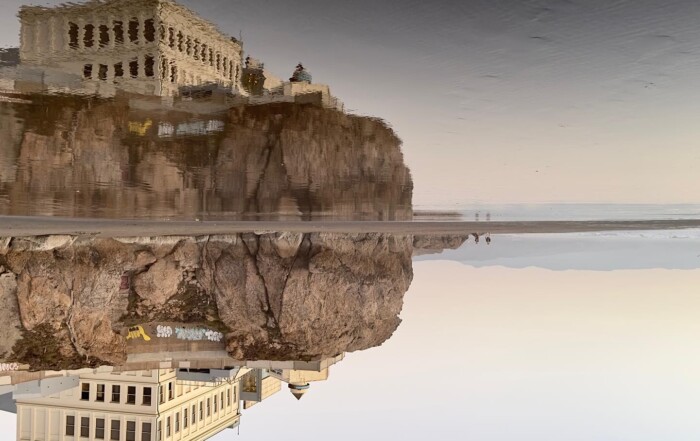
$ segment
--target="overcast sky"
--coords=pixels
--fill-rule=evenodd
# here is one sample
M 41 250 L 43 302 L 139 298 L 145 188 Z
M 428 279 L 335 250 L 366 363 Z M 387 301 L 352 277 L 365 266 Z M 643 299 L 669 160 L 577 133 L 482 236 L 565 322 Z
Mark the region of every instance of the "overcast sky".
M 700 139 L 697 135 L 697 116 L 700 112 L 700 3 L 694 1 L 622 0 L 463 0 L 457 1 L 283 0 L 247 1 L 235 0 L 181 1 L 234 36 L 242 33 L 246 50 L 285 79 L 300 60 L 310 69 L 316 81 L 330 84 L 332 89 L 354 112 L 382 117 L 395 128 L 404 142 L 406 159 L 415 179 L 415 201 L 418 205 L 475 202 L 585 202 L 700 203 Z M 0 44 L 17 45 L 18 24 L 12 14 L 0 17 Z M 16 9 L 23 1 L 3 0 L 4 11 Z

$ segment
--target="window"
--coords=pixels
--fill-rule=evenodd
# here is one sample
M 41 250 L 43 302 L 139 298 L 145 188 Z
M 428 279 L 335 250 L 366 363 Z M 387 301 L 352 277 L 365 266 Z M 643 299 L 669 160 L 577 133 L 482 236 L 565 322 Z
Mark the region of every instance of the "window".
M 115 43 L 119 44 L 123 44 L 124 40 L 124 33 L 123 22 L 121 21 L 114 21 L 113 23 L 113 27 Z
M 141 437 L 141 441 L 151 441 L 151 423 L 142 422 L 142 428 L 141 433 L 142 433 Z
M 179 412 L 175 414 L 175 427 L 174 432 L 177 433 L 179 432 L 180 428 L 180 414 Z
M 99 67 L 98 74 L 98 78 L 101 80 L 105 80 L 107 79 L 108 67 L 107 65 L 100 64 Z M 99 400 L 97 401 L 104 401 L 104 395 L 102 400 L 97 399 Z M 99 384 L 98 386 L 98 392 L 99 390 Z M 104 384 L 103 387 L 104 389 Z
M 173 382 L 169 382 L 168 385 L 168 400 L 172 400 L 174 399 L 174 395 Z
M 81 417 L 80 436 L 88 438 L 90 435 L 89 436 L 90 422 L 90 418 L 88 417 Z
M 227 391 L 227 406 L 231 406 L 231 391 L 229 388 Z
M 81 386 L 81 400 L 89 400 L 90 392 L 90 384 L 88 383 L 83 383 Z M 90 73 L 91 75 L 92 65 L 85 65 L 87 66 L 85 67 L 90 66 Z
M 220 397 L 221 409 L 225 408 L 224 407 L 224 393 L 223 390 L 220 394 Z
M 177 46 L 179 51 L 182 52 L 184 51 L 184 36 L 181 31 L 178 31 L 177 36 Z
M 220 71 L 221 71 L 221 55 L 222 54 L 218 53 L 216 55 L 216 68 L 217 72 Z
M 69 29 L 68 33 L 69 37 L 69 47 L 73 49 L 77 49 L 79 46 L 78 40 L 79 36 L 79 28 L 77 24 L 70 22 L 69 25 Z
M 208 418 L 211 414 L 211 398 L 207 398 L 206 403 L 207 412 L 207 416 Z
M 206 43 L 201 46 L 201 52 L 200 57 L 203 62 L 207 62 L 206 57 L 208 51 Z
M 215 414 L 218 410 L 218 395 L 214 395 L 214 401 L 213 399 L 214 408 L 213 410 Z
M 166 437 L 170 437 L 171 433 L 171 418 L 169 415 L 166 419 Z
M 223 73 L 224 77 L 228 77 L 228 61 L 227 57 L 224 57 L 223 60 Z
M 144 38 L 146 42 L 153 42 L 155 39 L 155 32 L 154 20 L 152 19 L 148 19 L 144 21 Z
M 84 36 L 83 38 L 84 46 L 88 48 L 93 46 L 94 32 L 94 25 L 90 24 L 88 24 L 84 26 Z
M 98 418 L 96 419 L 96 423 L 95 438 L 98 439 L 104 439 L 105 437 L 105 420 L 102 418 Z
M 75 416 L 69 415 L 67 416 L 66 417 L 66 430 L 65 434 L 68 436 L 74 436 L 75 432 Z
M 186 406 L 183 411 L 183 429 L 186 429 L 188 426 L 188 409 Z
M 130 76 L 133 78 L 137 78 L 138 74 L 138 60 L 133 60 L 129 62 L 129 64 Z
M 164 389 L 162 385 L 160 386 L 159 387 L 159 403 L 162 404 L 165 402 L 164 395 Z
M 120 439 L 120 420 L 112 420 L 111 423 L 110 440 L 115 441 L 119 441 Z
M 143 405 L 150 406 L 151 404 L 152 387 L 144 387 L 143 392 L 143 402 L 142 400 Z
M 199 60 L 200 58 L 200 42 L 199 40 L 195 40 L 194 43 L 194 47 L 193 56 L 195 60 Z
M 136 422 L 134 421 L 127 421 L 126 424 L 126 441 L 136 441 Z
M 137 18 L 133 18 L 129 21 L 128 26 L 128 34 L 130 42 L 134 43 L 138 43 L 139 23 Z
M 204 418 L 203 409 L 203 402 L 200 402 L 199 405 L 199 419 L 201 422 Z
M 187 36 L 186 39 L 186 51 L 187 55 L 192 55 L 192 51 L 193 45 L 192 38 L 189 36 Z
M 191 412 L 192 422 L 193 426 L 196 422 L 196 405 L 192 405 Z
M 109 43 L 109 36 L 108 27 L 105 25 L 100 25 L 99 28 L 99 46 L 102 47 L 106 47 Z
M 103 384 L 97 384 L 96 399 L 96 401 L 100 402 L 104 402 L 105 400 L 105 385 Z M 100 65 L 100 70 L 101 72 L 102 65 Z
M 159 421 L 158 424 L 157 435 L 157 439 L 158 441 L 162 441 L 162 421 Z
M 119 403 L 120 401 L 120 386 L 118 385 L 112 385 L 111 391 L 112 395 L 111 402 L 114 403 Z M 115 69 L 115 77 L 116 75 L 116 67 Z
M 154 77 L 154 68 L 155 60 L 153 56 L 151 55 L 146 55 L 144 61 L 144 72 L 146 77 Z
M 85 64 L 83 70 L 83 75 L 85 79 L 91 79 L 92 77 L 92 68 L 93 68 L 92 64 Z
M 214 62 L 213 49 L 210 48 L 208 51 L 208 58 L 210 65 L 211 66 L 213 67 L 214 66 Z
M 121 62 L 114 64 L 114 76 L 115 78 L 119 77 L 123 77 L 124 73 L 123 66 Z
M 168 43 L 169 47 L 174 49 L 175 45 L 175 33 L 173 28 L 169 26 L 168 31 Z
M 126 404 L 135 404 L 136 402 L 136 387 L 134 386 L 128 386 L 127 389 L 127 397 Z

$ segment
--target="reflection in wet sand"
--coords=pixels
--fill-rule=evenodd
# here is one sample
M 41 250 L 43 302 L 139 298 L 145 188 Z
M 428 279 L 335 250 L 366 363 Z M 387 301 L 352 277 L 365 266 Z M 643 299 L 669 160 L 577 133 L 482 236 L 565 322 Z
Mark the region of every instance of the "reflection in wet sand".
M 354 116 L 312 105 L 281 104 L 237 107 L 211 115 L 174 110 L 139 110 L 134 98 L 124 97 L 107 100 L 34 95 L 28 104 L 0 103 L 0 133 L 3 145 L 0 154 L 0 214 L 122 218 L 249 219 L 303 219 L 326 218 L 366 220 L 406 220 L 411 218 L 412 181 L 400 151 L 400 139 L 383 123 L 377 119 Z

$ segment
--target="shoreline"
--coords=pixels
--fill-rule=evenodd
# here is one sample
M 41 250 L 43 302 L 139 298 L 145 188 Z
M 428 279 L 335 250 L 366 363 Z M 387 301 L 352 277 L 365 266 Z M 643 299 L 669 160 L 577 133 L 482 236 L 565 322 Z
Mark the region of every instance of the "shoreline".
M 700 228 L 700 219 L 676 220 L 604 221 L 447 221 L 176 221 L 119 219 L 108 219 L 20 216 L 0 216 L 0 237 L 13 237 L 49 235 L 91 235 L 102 237 L 171 236 L 193 236 L 215 234 L 232 234 L 248 232 L 345 233 L 436 234 L 532 234 L 651 230 L 674 230 Z

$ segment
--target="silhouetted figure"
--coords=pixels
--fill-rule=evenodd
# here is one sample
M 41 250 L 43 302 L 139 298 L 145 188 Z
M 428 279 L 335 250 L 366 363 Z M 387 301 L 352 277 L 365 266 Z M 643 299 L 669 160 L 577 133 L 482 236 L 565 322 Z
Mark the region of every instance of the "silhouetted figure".
M 489 233 L 486 234 L 486 240 L 485 238 L 487 245 L 490 245 L 491 241 L 491 238 Z
M 479 234 L 477 233 L 472 233 L 472 235 L 473 235 L 475 239 L 475 243 L 478 244 L 479 242 Z

